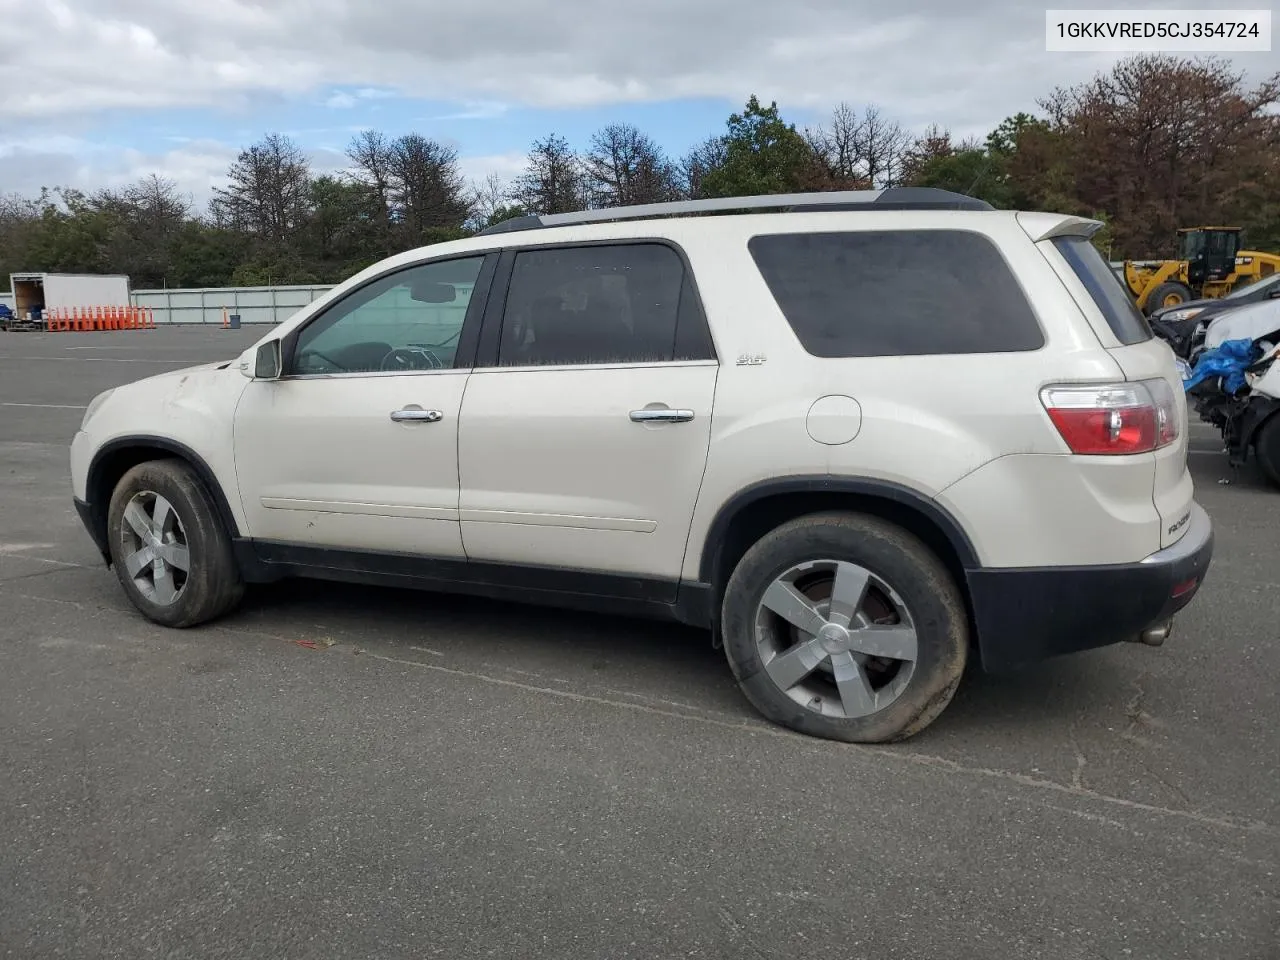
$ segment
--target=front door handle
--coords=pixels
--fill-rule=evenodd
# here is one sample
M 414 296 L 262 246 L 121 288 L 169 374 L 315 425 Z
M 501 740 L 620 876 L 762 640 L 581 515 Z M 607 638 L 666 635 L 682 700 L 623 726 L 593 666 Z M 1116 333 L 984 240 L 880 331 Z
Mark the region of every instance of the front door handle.
M 647 408 L 631 411 L 629 415 L 631 421 L 643 423 L 648 422 L 687 422 L 694 419 L 695 415 L 694 410 L 663 408 Z
M 438 410 L 429 410 L 418 408 L 406 408 L 390 412 L 390 419 L 395 422 L 421 422 L 434 423 L 443 419 L 443 413 Z

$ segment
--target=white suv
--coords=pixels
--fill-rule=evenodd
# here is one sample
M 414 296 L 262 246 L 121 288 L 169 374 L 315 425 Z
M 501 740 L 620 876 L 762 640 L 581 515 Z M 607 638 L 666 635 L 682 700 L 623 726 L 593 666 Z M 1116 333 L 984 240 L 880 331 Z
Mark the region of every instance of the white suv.
M 1201 584 L 1213 551 L 1210 519 L 1195 502 L 1186 460 L 1186 408 L 1172 352 L 1149 328 L 1088 238 L 1100 224 L 1066 215 L 1008 212 L 942 190 L 894 189 L 691 202 L 516 219 L 478 236 L 399 254 L 356 275 L 269 333 L 236 360 L 153 377 L 97 396 L 70 448 L 75 496 L 84 523 L 133 604 L 154 622 L 184 628 L 230 611 L 247 583 L 302 576 L 402 585 L 674 619 L 712 629 L 745 696 L 768 718 L 804 733 L 850 741 L 900 740 L 925 727 L 946 707 L 971 657 L 990 670 L 1130 639 L 1158 643 Z

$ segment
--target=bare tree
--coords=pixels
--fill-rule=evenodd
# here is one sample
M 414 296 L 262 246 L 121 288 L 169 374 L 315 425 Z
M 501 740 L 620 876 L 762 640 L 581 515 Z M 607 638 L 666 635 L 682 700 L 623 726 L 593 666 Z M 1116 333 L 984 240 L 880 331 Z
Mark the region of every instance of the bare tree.
M 873 187 L 889 187 L 896 183 L 901 173 L 904 157 L 911 143 L 911 137 L 899 124 L 886 118 L 876 106 L 868 106 L 856 128 L 854 139 L 855 152 L 860 161 L 863 175 Z
M 177 231 L 191 215 L 193 207 L 190 194 L 181 193 L 178 182 L 154 173 L 144 177 L 126 189 L 124 195 L 135 208 L 139 218 L 157 232 L 167 234 Z
M 471 206 L 464 180 L 459 170 L 456 149 L 411 132 L 393 141 L 388 152 L 388 197 L 391 208 L 402 230 L 408 233 L 408 242 L 419 243 L 426 241 L 428 231 L 459 228 L 471 216 Z
M 499 214 L 510 211 L 511 192 L 510 187 L 497 172 L 491 172 L 481 181 L 472 183 L 470 189 L 471 216 L 466 225 L 469 229 L 479 230 L 491 225 Z
M 824 171 L 832 180 L 854 182 L 863 181 L 864 172 L 859 154 L 859 121 L 856 111 L 843 101 L 833 111 L 829 126 L 820 126 L 814 130 L 806 132 L 806 137 Z
M 725 137 L 711 137 L 693 148 L 681 159 L 677 167 L 678 187 L 681 194 L 688 199 L 700 199 L 704 197 L 703 182 L 709 173 L 721 167 L 727 161 L 728 147 Z
M 634 126 L 627 124 L 612 124 L 595 133 L 583 162 L 592 204 L 605 207 L 664 202 L 673 199 L 677 194 L 675 170 L 656 143 Z
M 896 123 L 885 117 L 877 106 L 868 106 L 861 116 L 849 104 L 841 102 L 834 110 L 828 123 L 806 132 L 806 139 L 811 148 L 823 179 L 834 186 L 845 189 L 864 187 L 888 187 L 901 181 L 914 139 Z
M 381 203 L 382 216 L 381 229 L 384 234 L 389 231 L 390 213 L 391 145 L 380 131 L 364 130 L 353 138 L 347 149 L 347 156 L 355 166 L 355 177 L 370 188 Z
M 229 186 L 215 189 L 210 206 L 211 212 L 218 223 L 256 236 L 270 245 L 283 246 L 307 217 L 310 175 L 308 162 L 300 148 L 287 137 L 279 134 L 269 134 L 260 142 L 242 151 L 228 172 Z
M 0 279 L 0 284 L 8 284 L 8 273 L 33 268 L 33 259 L 29 262 L 33 236 L 38 230 L 43 206 L 47 205 L 47 191 L 42 191 L 40 199 L 34 200 L 12 193 L 0 194 Z
M 898 183 L 903 184 L 910 184 L 933 162 L 939 159 L 951 156 L 957 152 L 957 147 L 953 144 L 949 130 L 941 128 L 933 123 L 902 152 L 898 172 Z
M 523 209 L 530 213 L 543 215 L 576 211 L 587 206 L 586 181 L 579 158 L 563 137 L 553 134 L 534 143 L 530 151 L 526 168 L 515 180 L 512 197 Z
M 1187 59 L 1145 54 L 1122 61 L 1109 72 L 1072 88 L 1056 90 L 1040 104 L 1047 114 L 1055 153 L 1042 163 L 1045 192 L 1064 184 L 1074 199 L 1075 212 L 1107 211 L 1112 217 L 1114 242 L 1122 256 L 1169 256 L 1175 228 L 1203 223 L 1234 222 L 1274 230 L 1276 203 L 1261 186 L 1280 174 L 1277 148 L 1280 144 L 1280 74 L 1270 76 L 1253 89 L 1244 87 L 1244 75 L 1220 59 Z

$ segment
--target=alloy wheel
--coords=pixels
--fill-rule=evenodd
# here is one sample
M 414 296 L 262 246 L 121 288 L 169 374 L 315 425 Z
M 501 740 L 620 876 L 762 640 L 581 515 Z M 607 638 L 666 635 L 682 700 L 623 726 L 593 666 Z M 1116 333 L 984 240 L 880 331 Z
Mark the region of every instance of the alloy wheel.
M 190 569 L 190 556 L 183 524 L 172 504 L 157 492 L 144 490 L 136 493 L 124 509 L 120 533 L 123 549 L 121 553 L 123 565 L 139 591 L 147 600 L 160 606 L 169 606 L 177 602 L 185 589 Z
M 775 579 L 766 590 L 758 606 L 754 623 L 755 640 L 764 671 L 777 687 L 798 704 L 823 716 L 852 719 L 874 714 L 897 700 L 910 682 L 919 653 L 916 626 L 903 599 L 886 581 L 856 563 L 834 560 L 817 560 L 795 565 Z

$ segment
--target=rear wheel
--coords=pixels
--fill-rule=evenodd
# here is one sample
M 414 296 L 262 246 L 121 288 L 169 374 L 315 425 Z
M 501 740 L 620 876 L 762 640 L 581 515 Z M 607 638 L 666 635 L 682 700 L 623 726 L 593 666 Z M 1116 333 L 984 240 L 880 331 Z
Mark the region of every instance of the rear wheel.
M 886 742 L 908 738 L 931 723 L 950 702 L 966 666 L 968 647 L 967 617 L 961 594 L 939 559 L 913 535 L 878 518 L 846 513 L 825 513 L 799 518 L 773 530 L 747 551 L 730 578 L 724 598 L 722 628 L 727 658 L 745 696 L 766 718 L 808 735 L 852 742 Z
M 137 609 L 152 621 L 171 627 L 187 627 L 211 620 L 229 611 L 240 601 L 244 589 L 228 537 L 209 495 L 192 469 L 180 459 L 143 462 L 126 472 L 113 491 L 108 514 L 108 543 L 113 566 L 127 596 Z
M 1148 297 L 1146 311 L 1149 315 L 1156 310 L 1180 305 L 1194 299 L 1191 290 L 1185 285 L 1178 282 L 1171 281 L 1160 284 Z

